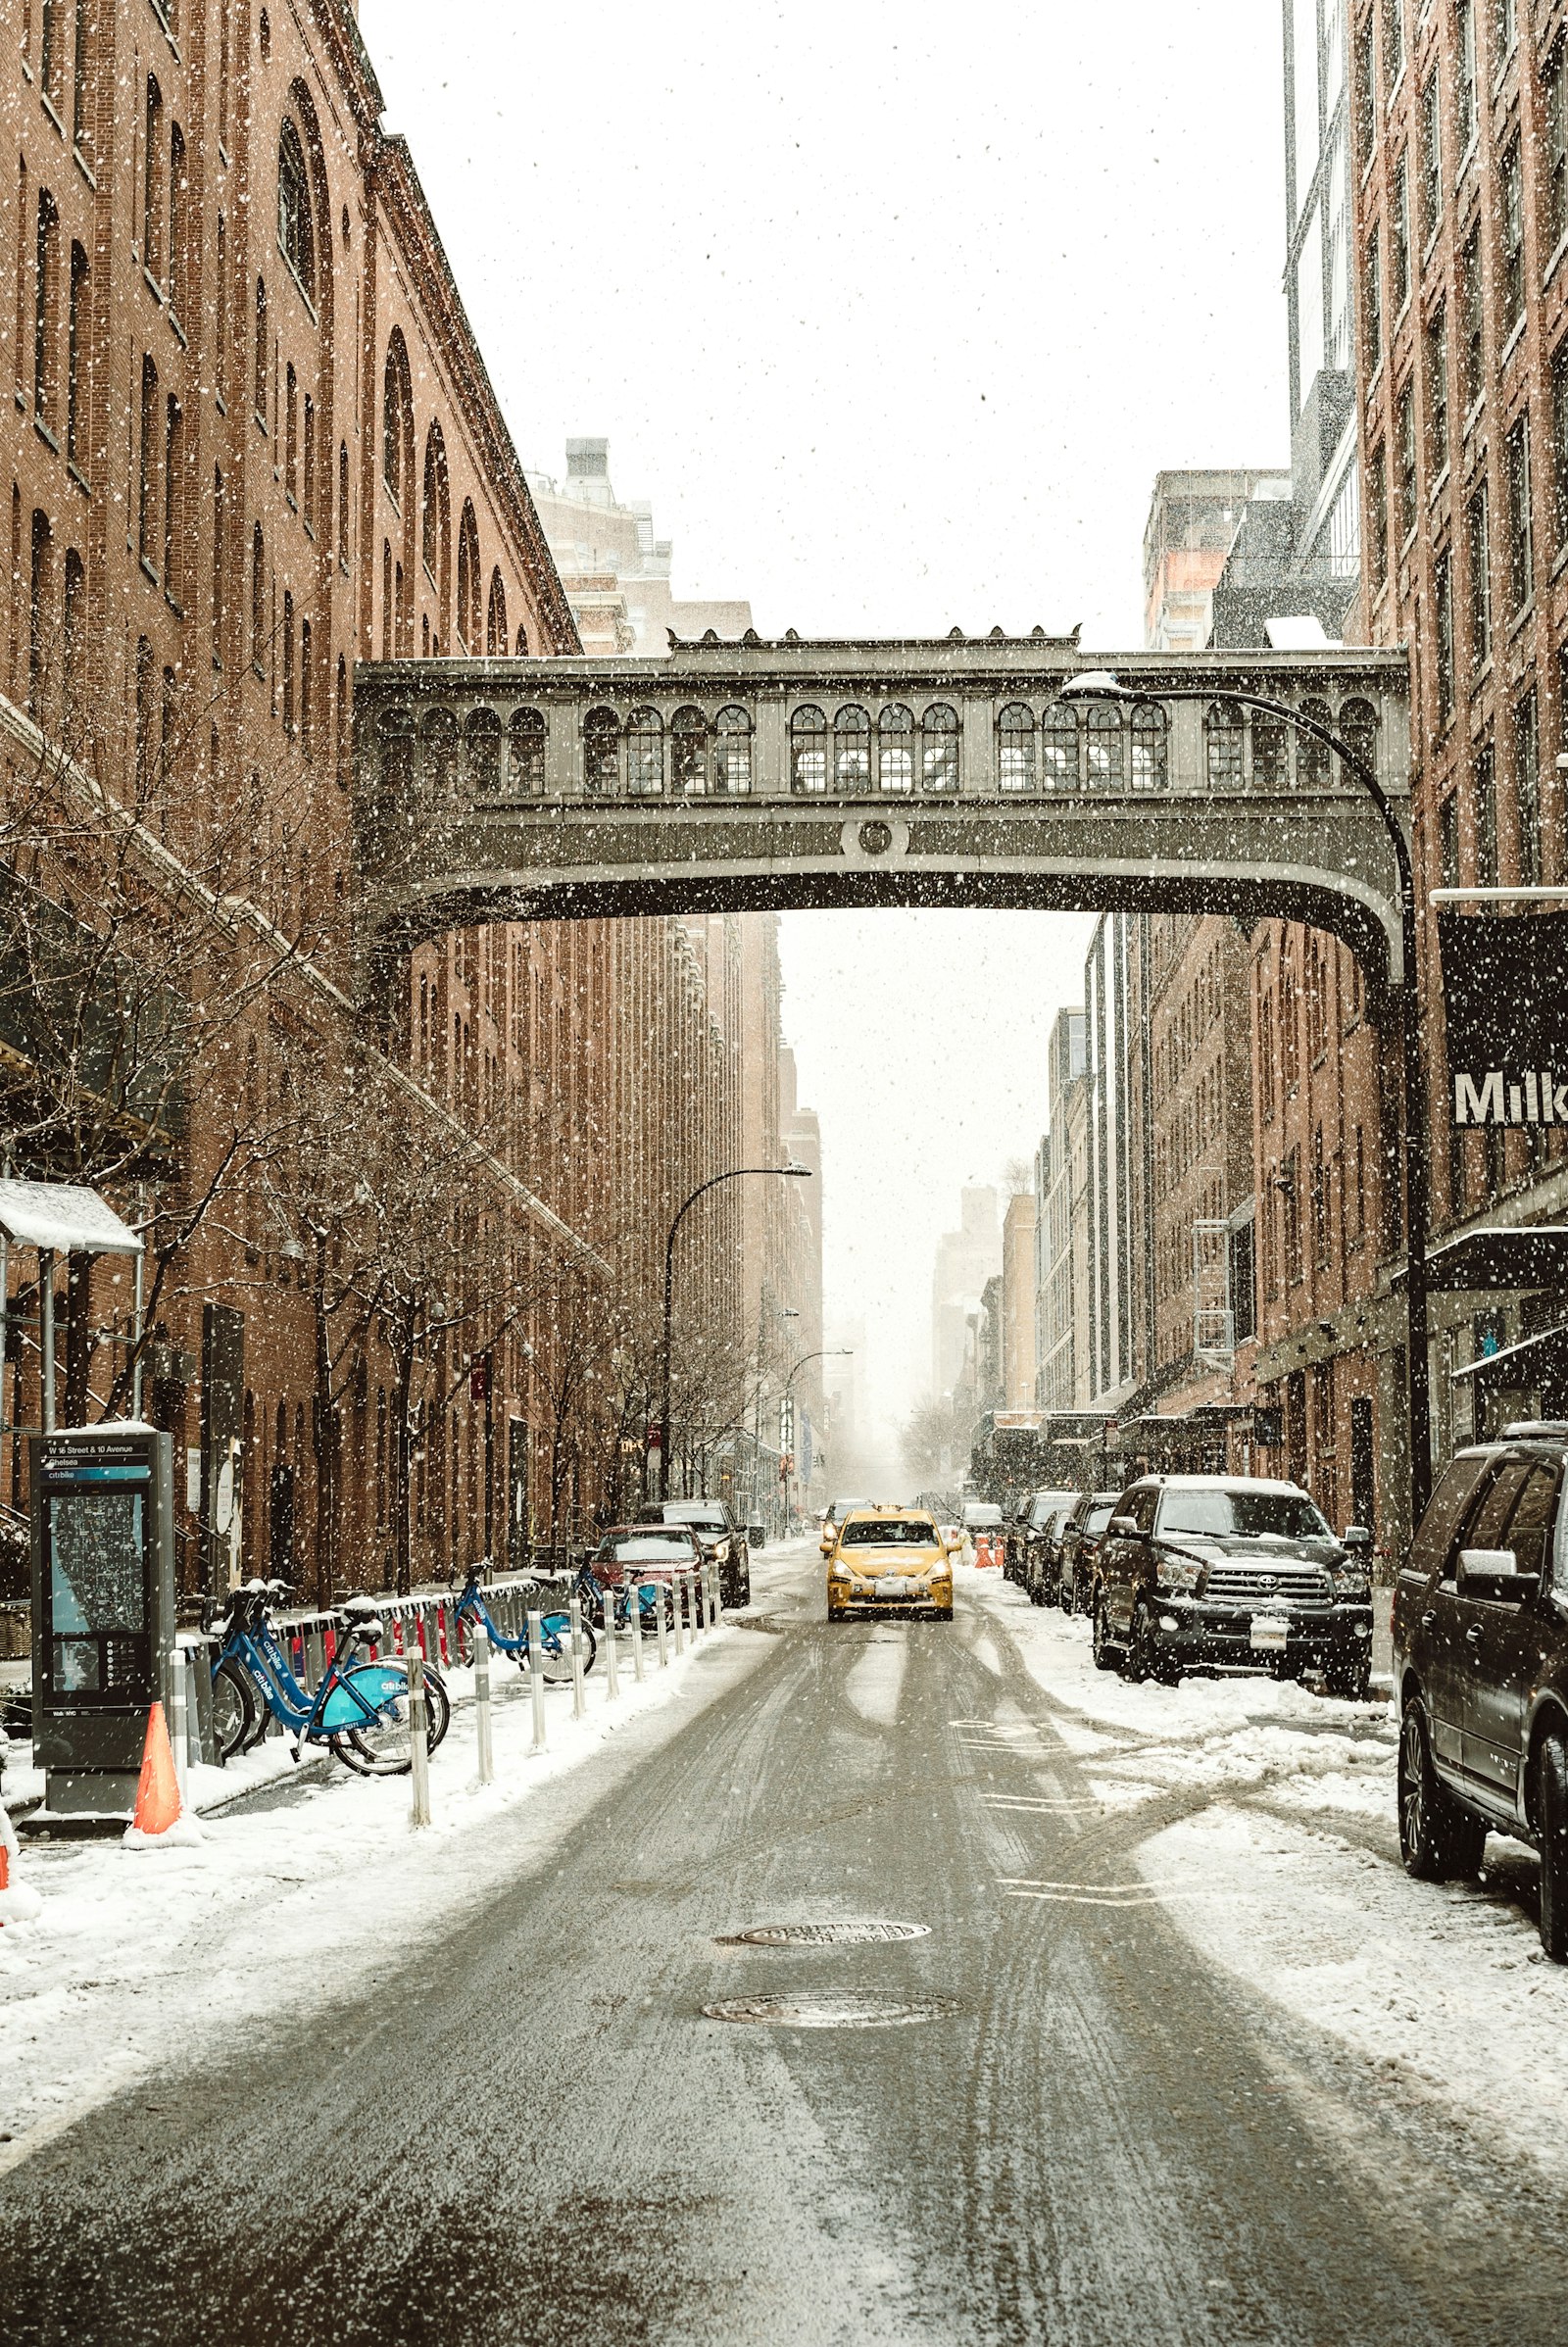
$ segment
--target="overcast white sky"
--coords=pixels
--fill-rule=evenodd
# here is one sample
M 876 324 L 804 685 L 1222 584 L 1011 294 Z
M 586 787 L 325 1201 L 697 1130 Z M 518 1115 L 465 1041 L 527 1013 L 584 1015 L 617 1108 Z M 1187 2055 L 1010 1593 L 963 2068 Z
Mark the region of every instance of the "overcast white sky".
M 674 538 L 677 593 L 749 596 L 763 631 L 892 634 L 1084 625 L 1086 645 L 1124 649 L 1142 641 L 1142 535 L 1155 471 L 1200 464 L 1279 465 L 1287 459 L 1281 16 L 1277 0 L 1107 0 L 958 9 L 925 0 L 696 6 L 432 10 L 426 0 L 361 0 L 361 25 L 386 91 L 388 125 L 406 131 L 524 463 L 560 472 L 567 434 L 608 433 L 617 494 L 652 501 L 661 534 Z M 925 1379 L 931 1249 L 956 1216 L 956 1189 L 1032 1150 L 1045 1114 L 1044 1039 L 1059 1002 L 1078 999 L 1085 921 L 1045 915 L 838 913 L 786 917 L 787 1024 L 824 1132 L 828 1311 L 866 1314 L 873 1396 L 889 1421 L 906 1411 Z

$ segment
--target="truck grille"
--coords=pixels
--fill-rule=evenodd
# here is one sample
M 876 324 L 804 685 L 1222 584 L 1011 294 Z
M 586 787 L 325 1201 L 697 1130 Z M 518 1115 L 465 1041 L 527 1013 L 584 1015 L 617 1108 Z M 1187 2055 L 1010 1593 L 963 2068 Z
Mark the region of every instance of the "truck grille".
M 1332 1602 L 1332 1586 L 1326 1570 L 1308 1565 L 1284 1564 L 1279 1567 L 1250 1561 L 1211 1565 L 1201 1593 L 1207 1601 L 1265 1608 L 1271 1603 L 1287 1606 L 1328 1607 Z

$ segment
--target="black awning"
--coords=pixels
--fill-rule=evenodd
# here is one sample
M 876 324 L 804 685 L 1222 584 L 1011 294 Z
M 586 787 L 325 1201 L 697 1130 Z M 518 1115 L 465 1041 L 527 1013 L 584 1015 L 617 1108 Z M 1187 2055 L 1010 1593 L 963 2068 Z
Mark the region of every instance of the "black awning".
M 1456 1384 L 1474 1379 L 1482 1383 L 1488 1383 L 1495 1372 L 1505 1380 L 1516 1369 L 1544 1368 L 1568 1363 L 1568 1323 L 1564 1323 L 1466 1363 L 1452 1372 L 1452 1381 Z
M 1428 1256 L 1428 1285 L 1433 1292 L 1446 1293 L 1560 1289 L 1568 1296 L 1568 1225 L 1492 1226 L 1455 1234 L 1433 1247 Z M 1394 1285 L 1403 1286 L 1404 1271 L 1402 1261 L 1394 1276 Z

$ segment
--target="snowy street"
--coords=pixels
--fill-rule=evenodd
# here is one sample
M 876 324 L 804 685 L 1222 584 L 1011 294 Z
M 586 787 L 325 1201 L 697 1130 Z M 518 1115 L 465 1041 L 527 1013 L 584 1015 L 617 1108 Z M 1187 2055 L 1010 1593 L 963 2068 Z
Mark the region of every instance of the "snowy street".
M 1568 1980 L 1538 1958 L 1528 1854 L 1494 1842 L 1486 1882 L 1463 1892 L 1406 1882 L 1395 1853 L 1389 1716 L 1256 1680 L 1136 1687 L 1092 1670 L 1083 1625 L 1032 1608 L 998 1574 L 961 1571 L 956 1623 L 825 1628 L 814 1548 L 760 1555 L 755 1605 L 604 1732 L 603 1685 L 575 1739 L 556 1709 L 548 1761 L 527 1760 L 522 1701 L 502 1707 L 496 1788 L 475 1788 L 464 1711 L 432 1772 L 437 1827 L 411 1834 L 406 1782 L 319 1785 L 210 1823 L 199 1847 L 139 1854 L 97 1843 L 24 1852 L 43 1913 L 0 1932 L 7 2106 L 0 2262 L 9 2339 L 519 2340 L 1126 2341 L 1555 2342 L 1562 2333 L 1564 2177 L 1549 2116 L 1561 2105 Z M 923 1924 L 925 1936 L 844 1945 L 737 1943 L 750 1927 L 850 1919 Z M 795 2021 L 729 2026 L 703 2008 L 756 1995 L 788 1999 Z M 906 2002 L 908 2027 L 842 2027 L 867 1996 Z

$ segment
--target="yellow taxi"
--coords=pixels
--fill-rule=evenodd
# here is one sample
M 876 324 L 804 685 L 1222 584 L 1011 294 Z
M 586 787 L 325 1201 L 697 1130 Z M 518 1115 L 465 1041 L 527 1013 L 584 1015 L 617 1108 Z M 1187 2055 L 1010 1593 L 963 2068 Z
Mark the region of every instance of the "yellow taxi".
M 928 1511 L 914 1508 L 862 1506 L 849 1511 L 841 1522 L 824 1526 L 821 1546 L 827 1561 L 827 1618 L 830 1623 L 847 1621 L 858 1614 L 903 1613 L 953 1620 L 953 1549 Z

